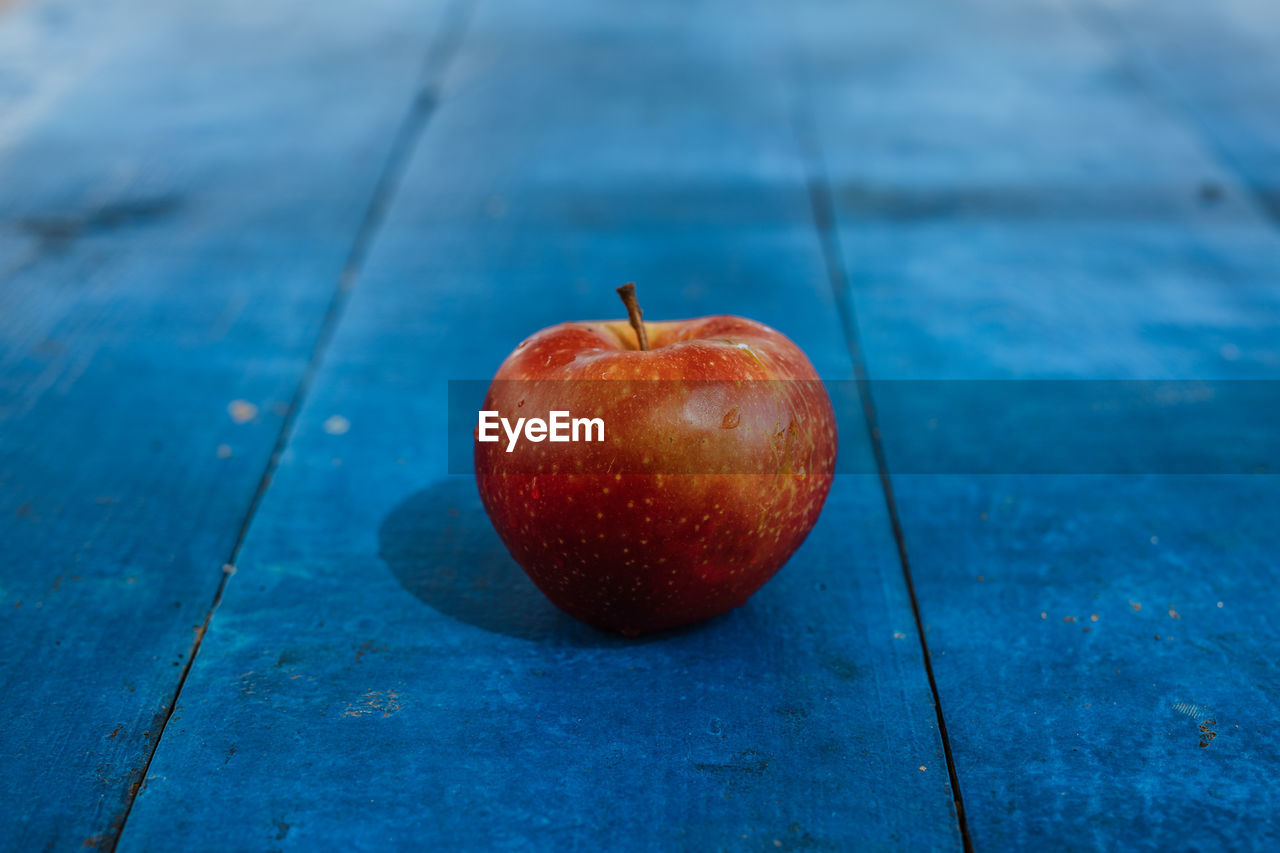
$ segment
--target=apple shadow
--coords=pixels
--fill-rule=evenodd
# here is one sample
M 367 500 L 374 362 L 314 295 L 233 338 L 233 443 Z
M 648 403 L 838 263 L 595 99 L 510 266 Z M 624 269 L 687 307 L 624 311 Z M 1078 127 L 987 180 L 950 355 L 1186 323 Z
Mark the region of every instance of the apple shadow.
M 619 647 L 669 639 L 697 629 L 692 627 L 631 640 L 586 626 L 556 608 L 534 585 L 511 557 L 488 520 L 471 477 L 451 476 L 407 497 L 390 511 L 379 527 L 379 555 L 403 588 L 440 613 L 483 630 L 528 641 L 586 647 Z

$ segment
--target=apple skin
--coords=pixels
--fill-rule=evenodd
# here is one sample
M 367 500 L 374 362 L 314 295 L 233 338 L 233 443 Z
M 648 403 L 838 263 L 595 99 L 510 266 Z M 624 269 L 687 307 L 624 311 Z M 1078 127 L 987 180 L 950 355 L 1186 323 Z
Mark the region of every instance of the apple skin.
M 635 636 L 709 619 L 742 604 L 777 572 L 804 540 L 818 518 L 833 480 L 837 445 L 835 420 L 829 397 L 804 353 L 784 335 L 759 323 L 732 315 L 645 324 L 651 349 L 640 351 L 634 331 L 626 322 L 571 322 L 544 329 L 521 343 L 498 368 L 484 406 L 512 419 L 557 409 L 605 420 L 604 443 L 520 443 L 509 453 L 506 440 L 474 444 L 477 482 L 483 504 L 500 538 L 537 587 L 560 609 L 597 628 Z

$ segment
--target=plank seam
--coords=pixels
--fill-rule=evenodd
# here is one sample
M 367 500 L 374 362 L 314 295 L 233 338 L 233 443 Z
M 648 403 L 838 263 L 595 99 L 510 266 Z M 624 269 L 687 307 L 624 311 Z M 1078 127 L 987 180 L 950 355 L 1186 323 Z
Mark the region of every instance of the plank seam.
M 406 171 L 419 138 L 438 104 L 438 86 L 463 41 L 475 0 L 454 0 L 444 14 L 438 34 L 428 49 L 419 84 L 405 114 L 397 128 L 328 305 L 305 368 L 289 404 L 268 461 L 246 511 L 205 619 L 195 633 L 195 639 L 141 771 L 128 790 L 126 803 L 120 816 L 111 822 L 102 846 L 112 853 L 116 850 L 141 789 L 145 786 L 148 773 L 217 608 L 221 602 L 252 525 L 292 435 L 298 415 L 330 345 L 373 242 Z
M 919 641 L 924 666 L 934 705 L 938 728 L 946 762 L 957 823 L 965 853 L 973 853 L 973 844 L 967 823 L 962 794 L 926 636 L 890 475 L 869 383 L 869 377 L 860 343 L 847 272 L 841 256 L 834 203 L 817 133 L 808 114 L 797 108 L 793 116 L 796 134 L 808 172 L 807 187 L 813 217 L 841 325 L 853 364 L 855 378 L 879 478 Z

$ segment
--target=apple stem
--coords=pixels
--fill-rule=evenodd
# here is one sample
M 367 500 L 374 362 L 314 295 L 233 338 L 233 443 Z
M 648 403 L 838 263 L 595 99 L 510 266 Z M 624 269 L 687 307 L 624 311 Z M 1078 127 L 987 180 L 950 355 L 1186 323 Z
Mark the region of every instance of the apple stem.
M 641 352 L 649 350 L 648 338 L 643 322 L 643 314 L 635 294 L 635 284 L 629 282 L 617 288 L 617 292 L 627 308 L 630 324 L 636 332 Z

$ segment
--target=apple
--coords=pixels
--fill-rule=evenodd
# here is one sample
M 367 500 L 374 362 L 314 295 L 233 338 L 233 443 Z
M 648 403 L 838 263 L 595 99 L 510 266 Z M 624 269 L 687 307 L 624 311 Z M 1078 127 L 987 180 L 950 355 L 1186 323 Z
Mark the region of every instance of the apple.
M 837 445 L 835 420 L 829 397 L 804 353 L 786 336 L 758 322 L 730 315 L 666 322 L 644 322 L 631 284 L 620 289 L 630 321 L 570 322 L 547 328 L 524 340 L 502 363 L 488 389 L 483 409 L 526 426 L 555 412 L 603 421 L 603 434 L 548 442 L 545 428 L 481 440 L 478 426 L 473 454 L 481 500 L 500 538 L 536 586 L 560 609 L 597 628 L 635 636 L 709 619 L 746 602 L 795 552 L 816 522 L 833 480 Z

